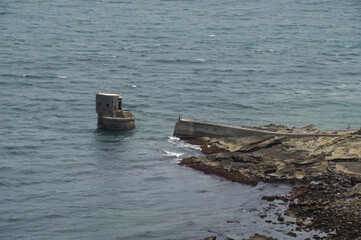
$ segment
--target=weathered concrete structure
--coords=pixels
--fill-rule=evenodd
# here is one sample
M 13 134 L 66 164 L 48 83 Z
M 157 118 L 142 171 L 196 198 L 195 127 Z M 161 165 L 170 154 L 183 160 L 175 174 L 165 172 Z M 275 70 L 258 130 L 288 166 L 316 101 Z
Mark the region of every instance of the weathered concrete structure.
M 284 133 L 261 130 L 252 128 L 240 127 L 229 126 L 225 125 L 208 123 L 184 119 L 179 119 L 175 126 L 174 133 L 173 135 L 184 139 L 188 138 L 205 137 L 239 137 L 262 136 L 278 136 L 299 137 L 303 137 L 312 136 L 320 137 L 322 136 L 327 137 L 341 136 L 337 133 L 335 134 L 325 133 L 314 133 L 316 134 L 308 133 L 292 133 L 282 132 Z
M 122 110 L 122 95 L 120 94 L 97 92 L 96 95 L 96 111 L 98 115 L 98 127 L 101 127 L 105 129 L 114 130 L 129 130 L 135 128 L 135 116 L 128 110 Z

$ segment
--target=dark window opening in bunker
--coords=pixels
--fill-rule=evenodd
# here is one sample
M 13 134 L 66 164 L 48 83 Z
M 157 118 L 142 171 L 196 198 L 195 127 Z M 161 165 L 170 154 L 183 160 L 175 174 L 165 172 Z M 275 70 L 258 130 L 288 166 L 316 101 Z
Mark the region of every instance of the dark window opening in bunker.
M 106 104 L 107 108 L 109 108 L 109 104 Z
M 122 103 L 123 102 L 119 101 L 118 106 L 118 110 L 122 110 L 122 105 L 121 107 Z
M 102 103 L 97 103 L 100 108 L 101 104 Z

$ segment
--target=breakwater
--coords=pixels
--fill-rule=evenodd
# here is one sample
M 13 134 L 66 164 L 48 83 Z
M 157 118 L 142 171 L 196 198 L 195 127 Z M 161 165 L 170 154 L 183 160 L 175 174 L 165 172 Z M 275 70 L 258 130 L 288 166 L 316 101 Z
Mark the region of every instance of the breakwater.
M 185 139 L 189 138 L 206 137 L 239 137 L 262 136 L 285 136 L 294 138 L 311 137 L 335 137 L 343 135 L 339 133 L 325 133 L 319 132 L 315 133 L 305 132 L 301 133 L 278 131 L 263 130 L 254 128 L 240 127 L 230 126 L 226 125 L 203 122 L 185 119 L 179 119 L 175 126 L 173 135 Z

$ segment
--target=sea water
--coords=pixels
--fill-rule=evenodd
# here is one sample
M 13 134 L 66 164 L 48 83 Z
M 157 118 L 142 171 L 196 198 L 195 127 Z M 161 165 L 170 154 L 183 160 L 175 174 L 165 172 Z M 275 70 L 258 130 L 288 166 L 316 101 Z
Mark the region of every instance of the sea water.
M 32 0 L 3 0 L 0 4 L 0 239 L 195 239 L 212 235 L 224 240 L 228 236 L 238 239 L 258 233 L 284 239 L 288 238 L 283 231 L 289 231 L 285 226 L 265 223 L 259 216 L 269 204 L 261 200 L 262 195 L 286 194 L 291 186 L 264 184 L 251 186 L 234 183 L 177 165 L 182 158 L 201 155 L 198 148 L 172 137 L 174 125 L 179 117 L 224 124 L 257 126 L 271 123 L 298 126 L 314 124 L 320 129 L 344 129 L 349 125 L 355 129 L 361 128 L 361 2 L 357 0 L 338 1 L 324 0 L 138 0 L 64 0 L 60 1 Z M 123 105 L 137 117 L 135 130 L 122 133 L 107 132 L 96 128 L 95 95 L 96 91 L 120 92 L 124 96 Z M 303 239 L 306 235 L 301 233 L 298 238 Z

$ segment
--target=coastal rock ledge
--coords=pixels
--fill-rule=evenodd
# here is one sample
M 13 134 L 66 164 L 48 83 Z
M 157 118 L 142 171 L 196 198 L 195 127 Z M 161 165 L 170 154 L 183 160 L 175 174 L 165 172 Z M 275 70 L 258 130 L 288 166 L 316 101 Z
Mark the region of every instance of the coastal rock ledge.
M 261 127 L 253 128 L 278 133 L 297 133 L 302 132 L 303 136 L 295 137 L 280 134 L 270 135 L 260 135 L 241 137 L 194 137 L 185 139 L 190 143 L 200 145 L 205 156 L 187 158 L 182 160 L 180 164 L 202 171 L 208 174 L 214 174 L 236 182 L 255 185 L 260 182 L 296 184 L 291 192 L 286 196 L 265 196 L 264 199 L 269 201 L 281 199 L 288 204 L 288 209 L 283 214 L 297 218 L 296 229 L 305 231 L 316 230 L 322 231 L 327 234 L 323 237 L 313 236 L 317 239 L 361 239 L 361 131 L 346 131 L 320 132 L 311 125 L 303 128 L 291 128 L 275 125 L 269 125 Z

